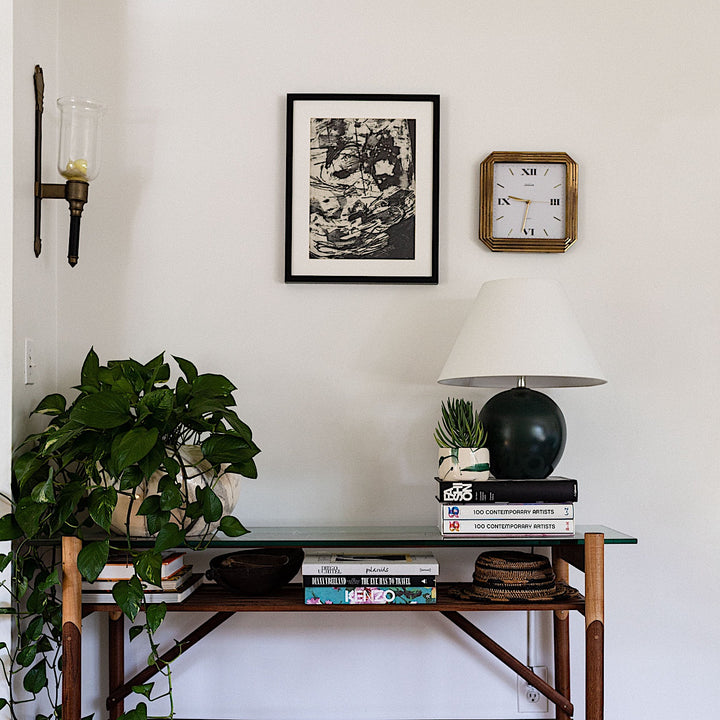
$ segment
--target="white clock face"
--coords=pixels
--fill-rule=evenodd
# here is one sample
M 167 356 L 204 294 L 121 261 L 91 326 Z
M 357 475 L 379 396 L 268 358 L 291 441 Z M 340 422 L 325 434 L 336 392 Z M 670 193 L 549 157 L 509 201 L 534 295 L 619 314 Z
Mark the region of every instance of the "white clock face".
M 566 196 L 566 164 L 554 162 L 495 162 L 493 168 L 493 194 L 492 233 L 494 238 L 524 238 L 528 241 L 565 238 Z

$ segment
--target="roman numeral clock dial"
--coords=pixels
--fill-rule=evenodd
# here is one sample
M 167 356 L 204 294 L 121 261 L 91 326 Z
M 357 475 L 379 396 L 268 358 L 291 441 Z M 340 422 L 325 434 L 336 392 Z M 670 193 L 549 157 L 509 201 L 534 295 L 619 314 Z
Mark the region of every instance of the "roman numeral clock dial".
M 492 251 L 549 252 L 563 252 L 575 241 L 577 234 L 577 165 L 566 153 L 516 152 L 493 152 L 482 162 L 480 177 L 480 238 Z

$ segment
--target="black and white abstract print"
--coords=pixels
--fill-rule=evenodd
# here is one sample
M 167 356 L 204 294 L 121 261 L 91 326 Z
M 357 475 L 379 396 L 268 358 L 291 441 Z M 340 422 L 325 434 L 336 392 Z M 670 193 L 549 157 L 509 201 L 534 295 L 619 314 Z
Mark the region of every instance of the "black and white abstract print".
M 415 258 L 415 223 L 416 177 L 415 161 L 416 119 L 341 118 L 310 118 L 309 259 L 411 260 Z

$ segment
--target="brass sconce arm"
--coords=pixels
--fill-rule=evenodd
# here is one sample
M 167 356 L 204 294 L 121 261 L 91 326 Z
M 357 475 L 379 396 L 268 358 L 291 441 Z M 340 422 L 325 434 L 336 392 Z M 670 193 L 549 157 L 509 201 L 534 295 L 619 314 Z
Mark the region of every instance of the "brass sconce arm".
M 89 183 L 84 178 L 82 171 L 75 171 L 80 177 L 69 177 L 65 183 L 42 183 L 42 126 L 44 83 L 42 68 L 36 64 L 34 74 L 35 102 L 35 167 L 34 190 L 34 253 L 37 258 L 42 251 L 41 228 L 41 204 L 43 199 L 66 199 L 70 209 L 70 223 L 68 261 L 71 266 L 76 266 L 78 258 L 80 220 L 88 195 Z M 85 171 L 87 171 L 87 161 L 85 161 Z

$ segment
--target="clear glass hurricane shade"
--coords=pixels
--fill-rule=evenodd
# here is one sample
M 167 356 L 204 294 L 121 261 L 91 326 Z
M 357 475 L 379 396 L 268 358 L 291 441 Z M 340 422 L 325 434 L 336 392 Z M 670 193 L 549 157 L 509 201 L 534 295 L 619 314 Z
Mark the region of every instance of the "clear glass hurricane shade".
M 96 101 L 82 98 L 66 97 L 58 99 L 57 104 L 60 111 L 60 132 L 58 162 L 58 172 L 68 180 L 79 180 L 88 182 L 96 178 L 99 172 L 101 159 L 100 146 L 100 131 L 104 106 Z

